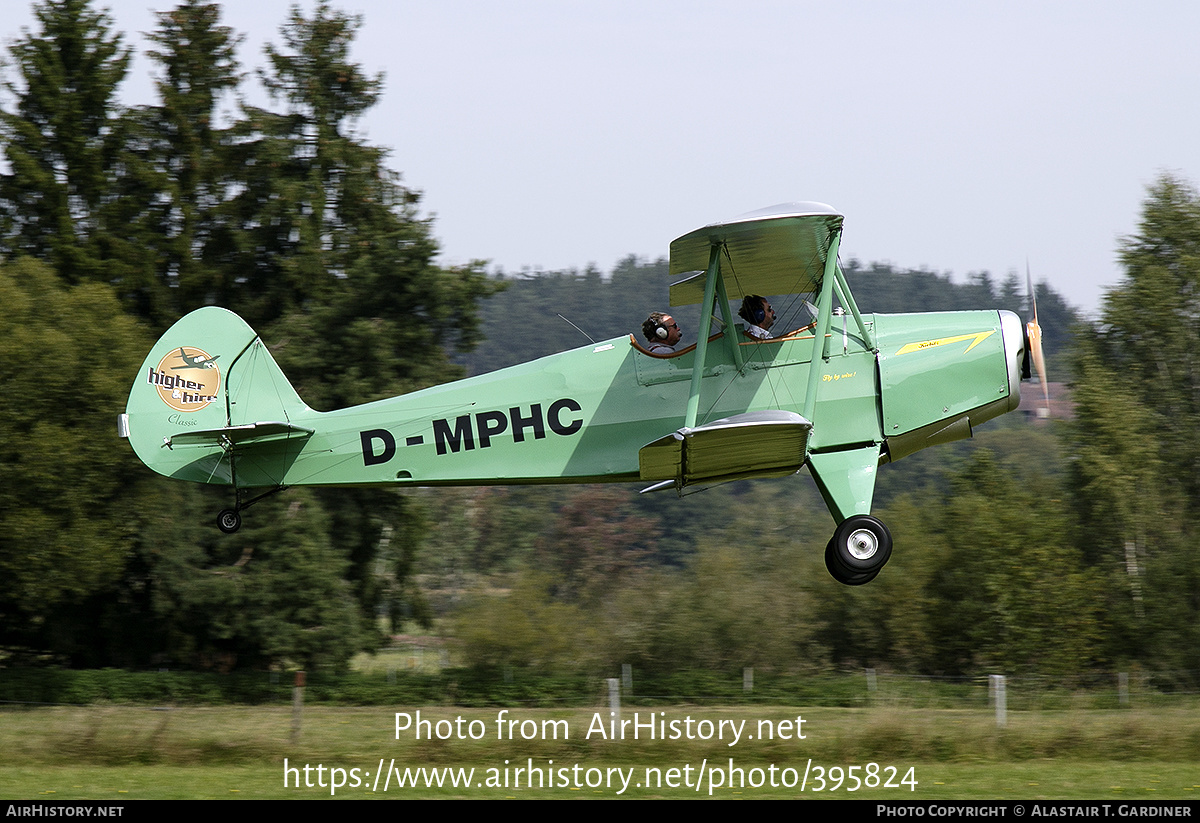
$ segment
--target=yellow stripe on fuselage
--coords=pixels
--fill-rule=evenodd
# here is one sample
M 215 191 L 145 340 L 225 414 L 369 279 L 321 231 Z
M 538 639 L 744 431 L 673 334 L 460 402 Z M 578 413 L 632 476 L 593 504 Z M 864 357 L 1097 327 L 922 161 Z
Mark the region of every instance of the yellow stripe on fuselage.
M 985 339 L 994 333 L 994 329 L 988 331 L 961 335 L 906 344 L 895 354 L 898 355 L 954 343 L 966 340 L 974 340 L 963 353 L 968 352 Z

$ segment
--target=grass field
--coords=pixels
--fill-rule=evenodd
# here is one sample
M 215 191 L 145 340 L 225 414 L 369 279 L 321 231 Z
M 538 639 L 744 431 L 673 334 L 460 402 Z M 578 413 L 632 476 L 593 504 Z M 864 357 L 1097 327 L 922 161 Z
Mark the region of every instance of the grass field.
M 1000 799 L 1196 800 L 1200 795 L 1200 711 L 1191 705 L 1153 710 L 1033 712 L 1011 713 L 1003 730 L 983 711 L 929 709 L 731 708 L 684 706 L 624 709 L 622 720 L 642 722 L 636 741 L 630 724 L 625 739 L 610 739 L 607 709 L 513 709 L 498 720 L 500 709 L 410 708 L 306 708 L 298 742 L 293 743 L 291 709 L 239 707 L 162 709 L 108 706 L 11 710 L 0 713 L 0 796 L 7 799 L 305 798 L 504 797 L 712 797 L 716 798 L 801 797 L 885 800 Z M 408 714 L 407 728 L 396 735 L 396 711 Z M 397 778 L 418 779 L 418 787 L 396 787 Z M 410 725 L 420 709 L 422 740 Z M 435 769 L 445 785 L 427 787 Z M 655 721 L 655 739 L 647 739 L 649 720 Z M 292 770 L 285 788 L 284 758 Z

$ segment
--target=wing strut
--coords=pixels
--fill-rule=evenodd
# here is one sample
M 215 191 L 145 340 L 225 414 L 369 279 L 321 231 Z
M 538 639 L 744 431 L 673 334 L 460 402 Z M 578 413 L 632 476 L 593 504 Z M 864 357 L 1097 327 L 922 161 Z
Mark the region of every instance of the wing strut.
M 839 228 L 832 232 L 825 262 L 825 267 L 818 304 L 818 314 L 808 382 L 804 403 L 803 418 L 813 421 L 816 401 L 816 394 L 822 371 L 820 364 L 825 354 L 826 339 L 831 325 L 833 293 L 838 271 L 837 258 L 841 232 Z
M 716 298 L 720 309 L 725 330 L 725 340 L 731 351 L 735 366 L 740 374 L 743 367 L 743 357 L 739 341 L 739 336 L 733 318 L 723 276 L 718 275 L 716 286 L 717 291 Z
M 713 304 L 716 293 L 716 286 L 720 276 L 720 258 L 721 246 L 718 242 L 710 245 L 709 261 L 706 276 L 703 305 L 691 379 L 689 395 L 684 424 L 685 428 L 695 428 L 697 420 L 701 386 L 709 339 L 711 333 L 713 317 Z
M 865 324 L 840 266 L 835 266 L 834 271 L 837 279 L 836 286 L 838 298 L 844 307 L 849 309 L 857 325 L 866 347 L 877 353 L 878 351 L 875 341 L 873 330 L 867 328 Z M 837 246 L 835 242 L 831 250 L 836 251 Z M 836 260 L 836 254 L 832 255 Z M 840 240 L 840 230 L 838 236 Z

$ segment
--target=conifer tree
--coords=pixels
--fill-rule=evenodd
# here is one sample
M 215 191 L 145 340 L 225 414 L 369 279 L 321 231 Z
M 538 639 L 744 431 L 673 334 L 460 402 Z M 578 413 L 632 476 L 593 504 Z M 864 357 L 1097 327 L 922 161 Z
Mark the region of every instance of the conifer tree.
M 150 281 L 145 282 L 138 303 L 139 312 L 162 326 L 204 303 L 230 304 L 234 297 L 234 284 L 221 277 L 218 262 L 227 252 L 231 241 L 227 207 L 231 187 L 229 162 L 232 127 L 221 124 L 221 97 L 236 90 L 241 80 L 235 51 L 242 38 L 220 23 L 220 6 L 201 0 L 188 0 L 170 11 L 157 13 L 159 27 L 146 37 L 158 47 L 148 53 L 161 72 L 156 80 L 158 105 L 137 110 L 128 143 L 129 166 L 142 170 L 140 190 L 124 193 L 141 208 L 126 221 L 155 252 Z
M 278 361 L 307 403 L 317 408 L 333 408 L 372 400 L 439 383 L 462 373 L 448 355 L 478 341 L 477 301 L 493 290 L 479 266 L 445 270 L 434 263 L 439 250 L 428 221 L 418 217 L 419 195 L 401 184 L 398 175 L 384 165 L 388 152 L 364 141 L 356 130 L 360 117 L 374 105 L 382 89 L 382 76 L 371 76 L 350 59 L 350 46 L 361 21 L 320 3 L 308 18 L 296 7 L 282 28 L 283 46 L 267 48 L 270 69 L 262 76 L 282 112 L 249 109 L 239 146 L 246 158 L 238 167 L 246 173 L 234 204 L 240 235 L 235 241 L 244 263 L 236 269 L 243 285 L 235 307 L 258 325 Z M 364 616 L 370 622 L 379 608 L 419 615 L 424 609 L 406 581 L 420 529 L 403 497 L 391 490 L 332 489 L 321 492 L 337 543 L 349 550 L 350 572 Z M 379 580 L 376 560 L 385 549 L 394 553 L 390 580 Z
M 111 281 L 121 276 L 105 264 L 113 256 L 105 235 L 104 207 L 117 171 L 121 135 L 115 94 L 128 69 L 131 51 L 121 45 L 121 36 L 111 30 L 111 18 L 104 12 L 94 10 L 90 0 L 44 0 L 33 9 L 41 28 L 37 34 L 26 31 L 8 50 L 16 77 L 6 78 L 5 89 L 16 102 L 16 111 L 0 111 L 0 139 L 10 171 L 0 178 L 0 212 L 3 216 L 3 248 L 9 255 L 24 254 L 48 261 L 68 283 L 95 280 Z
M 282 112 L 249 109 L 237 139 L 238 194 L 232 203 L 236 252 L 227 260 L 239 280 L 239 295 L 232 306 L 263 332 L 281 364 L 309 404 L 323 409 L 365 401 L 441 382 L 460 373 L 448 360 L 448 352 L 473 346 L 480 337 L 476 302 L 494 289 L 477 265 L 447 271 L 434 263 L 439 250 L 429 222 L 418 215 L 420 196 L 385 165 L 387 150 L 367 143 L 358 133 L 359 118 L 377 102 L 384 81 L 350 60 L 349 50 L 361 20 L 319 3 L 309 18 L 296 7 L 281 30 L 284 44 L 267 48 L 270 69 L 261 76 Z

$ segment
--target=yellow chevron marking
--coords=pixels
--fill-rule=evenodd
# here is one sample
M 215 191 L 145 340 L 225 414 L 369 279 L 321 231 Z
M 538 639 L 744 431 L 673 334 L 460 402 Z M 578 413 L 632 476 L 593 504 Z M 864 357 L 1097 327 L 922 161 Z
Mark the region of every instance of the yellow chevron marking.
M 966 340 L 974 340 L 963 353 L 968 352 L 988 337 L 995 333 L 994 329 L 989 331 L 924 341 L 907 344 L 895 353 L 899 355 L 911 352 L 954 343 Z

